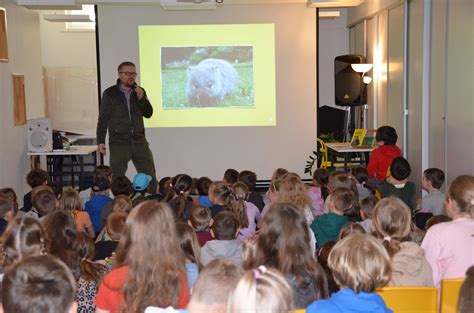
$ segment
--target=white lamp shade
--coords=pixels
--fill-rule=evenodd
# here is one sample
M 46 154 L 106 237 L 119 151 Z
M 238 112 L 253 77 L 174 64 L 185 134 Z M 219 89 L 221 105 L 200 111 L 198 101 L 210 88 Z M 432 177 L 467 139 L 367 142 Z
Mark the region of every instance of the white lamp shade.
M 373 65 L 369 63 L 354 63 L 356 64 L 351 64 L 352 69 L 357 72 L 359 73 L 363 73 L 367 72 L 371 70 Z
M 372 79 L 372 77 L 366 76 L 364 76 L 363 79 L 363 83 L 367 85 L 371 83 Z

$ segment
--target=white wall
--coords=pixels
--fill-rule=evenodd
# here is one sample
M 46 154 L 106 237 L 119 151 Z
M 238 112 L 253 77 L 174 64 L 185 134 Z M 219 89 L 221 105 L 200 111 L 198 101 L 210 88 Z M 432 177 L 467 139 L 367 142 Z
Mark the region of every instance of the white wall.
M 446 164 L 447 182 L 452 181 L 456 176 L 464 174 L 474 175 L 474 164 L 473 160 L 474 152 L 474 98 L 472 93 L 474 84 L 474 63 L 472 58 L 474 54 L 474 3 L 470 0 L 458 0 L 454 1 L 447 1 L 448 6 L 446 16 L 447 28 L 441 35 L 445 34 L 447 43 L 446 56 L 446 75 L 443 80 L 446 90 L 445 99 L 446 137 Z M 432 33 L 433 38 L 441 34 Z
M 11 73 L 20 73 L 25 75 L 25 88 L 28 119 L 44 116 L 44 99 L 42 79 L 41 54 L 38 13 L 18 6 L 11 0 L 0 0 L 0 6 L 6 8 L 9 58 L 9 63 L 0 62 L 0 140 L 1 144 L 0 161 L 0 187 L 12 187 L 16 192 L 22 206 L 22 195 L 28 191 L 25 178 L 29 170 L 29 159 L 26 155 L 26 139 L 25 126 L 14 126 L 13 111 L 13 92 Z
M 98 105 L 96 53 L 95 30 L 66 30 L 64 22 L 51 22 L 43 19 L 44 14 L 64 13 L 64 11 L 40 11 L 40 25 L 42 60 L 44 69 L 47 115 L 51 121 L 53 129 L 81 133 L 94 134 L 98 115 Z
M 305 3 L 285 5 L 225 5 L 215 11 L 164 12 L 157 6 L 99 6 L 99 19 L 102 90 L 116 82 L 116 66 L 123 60 L 139 61 L 138 38 L 138 25 L 218 24 L 261 23 L 275 23 L 276 41 L 276 71 L 277 127 L 227 127 L 205 128 L 147 128 L 147 137 L 154 155 L 158 178 L 183 172 L 196 176 L 207 175 L 214 179 L 221 179 L 226 168 L 231 167 L 241 170 L 247 169 L 254 170 L 261 179 L 269 179 L 273 170 L 279 167 L 285 167 L 292 171 L 303 173 L 306 159 L 315 146 L 316 126 L 316 15 L 315 9 L 307 9 Z
M 340 109 L 342 108 L 335 105 L 334 66 L 334 60 L 336 56 L 348 54 L 349 52 L 349 37 L 347 29 L 347 9 L 339 9 L 340 17 L 335 19 L 320 19 L 319 24 L 319 86 L 319 106 L 332 106 Z M 334 11 L 332 8 L 330 11 Z
M 348 15 L 347 19 L 348 25 L 350 25 L 360 21 L 361 20 L 382 10 L 386 9 L 394 5 L 402 4 L 404 0 L 367 0 L 357 7 L 353 7 L 348 10 Z
M 40 16 L 40 26 L 41 42 L 42 60 L 43 66 L 48 67 L 71 67 L 96 68 L 95 31 L 86 30 L 82 31 L 71 31 L 65 30 L 65 23 L 45 21 L 42 17 L 45 14 L 64 13 L 64 11 L 41 11 Z

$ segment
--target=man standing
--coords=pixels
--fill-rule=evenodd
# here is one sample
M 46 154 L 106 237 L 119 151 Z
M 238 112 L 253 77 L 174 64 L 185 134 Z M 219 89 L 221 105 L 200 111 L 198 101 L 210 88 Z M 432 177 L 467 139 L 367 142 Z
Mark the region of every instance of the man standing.
M 105 140 L 107 129 L 109 133 L 110 166 L 114 176 L 116 177 L 125 175 L 129 161 L 132 160 L 137 172 L 141 172 L 150 175 L 153 179 L 149 188 L 154 188 L 151 192 L 156 193 L 156 178 L 154 160 L 145 136 L 145 131 L 143 117 L 150 118 L 153 113 L 153 109 L 148 99 L 144 90 L 136 84 L 136 78 L 137 74 L 135 65 L 131 62 L 122 62 L 118 67 L 118 75 L 117 84 L 108 88 L 104 91 L 101 103 L 97 127 L 97 135 L 98 151 L 102 154 L 106 154 Z

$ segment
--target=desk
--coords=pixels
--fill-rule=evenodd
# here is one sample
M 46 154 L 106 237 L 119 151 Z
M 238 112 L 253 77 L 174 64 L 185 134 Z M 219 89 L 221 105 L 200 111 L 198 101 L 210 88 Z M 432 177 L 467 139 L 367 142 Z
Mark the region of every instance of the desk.
M 369 160 L 369 153 L 376 148 L 365 147 L 353 146 L 349 143 L 326 143 L 326 146 L 336 152 L 344 154 L 344 171 L 348 173 L 348 162 L 359 164 L 367 164 Z M 353 153 L 360 153 L 364 156 L 364 160 L 353 160 L 350 158 Z M 333 156 L 333 160 L 331 160 L 333 168 L 336 161 Z
M 75 178 L 77 174 L 79 188 L 83 188 L 84 178 L 89 172 L 85 172 L 85 166 L 93 166 L 94 171 L 97 165 L 97 145 L 81 145 L 79 146 L 73 146 L 68 150 L 61 149 L 50 152 L 28 152 L 27 156 L 34 156 L 38 157 L 42 156 L 46 156 L 46 161 L 47 171 L 52 181 L 54 181 L 58 176 L 61 186 L 64 184 L 62 179 L 63 175 L 71 176 L 71 184 L 74 189 L 75 185 Z M 71 158 L 71 164 L 63 164 L 63 157 L 67 157 Z M 90 155 L 94 156 L 92 162 L 85 162 L 84 158 Z M 65 171 L 64 168 L 70 168 L 70 171 Z M 93 170 L 90 174 L 92 175 Z

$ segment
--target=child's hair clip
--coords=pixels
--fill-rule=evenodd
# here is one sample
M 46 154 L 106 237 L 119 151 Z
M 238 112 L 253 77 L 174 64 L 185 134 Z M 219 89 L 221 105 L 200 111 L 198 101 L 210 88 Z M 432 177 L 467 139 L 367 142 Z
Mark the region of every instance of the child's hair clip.
M 260 265 L 257 269 L 253 270 L 253 272 L 255 280 L 258 280 L 262 274 L 264 274 L 267 270 L 267 269 L 264 265 Z

